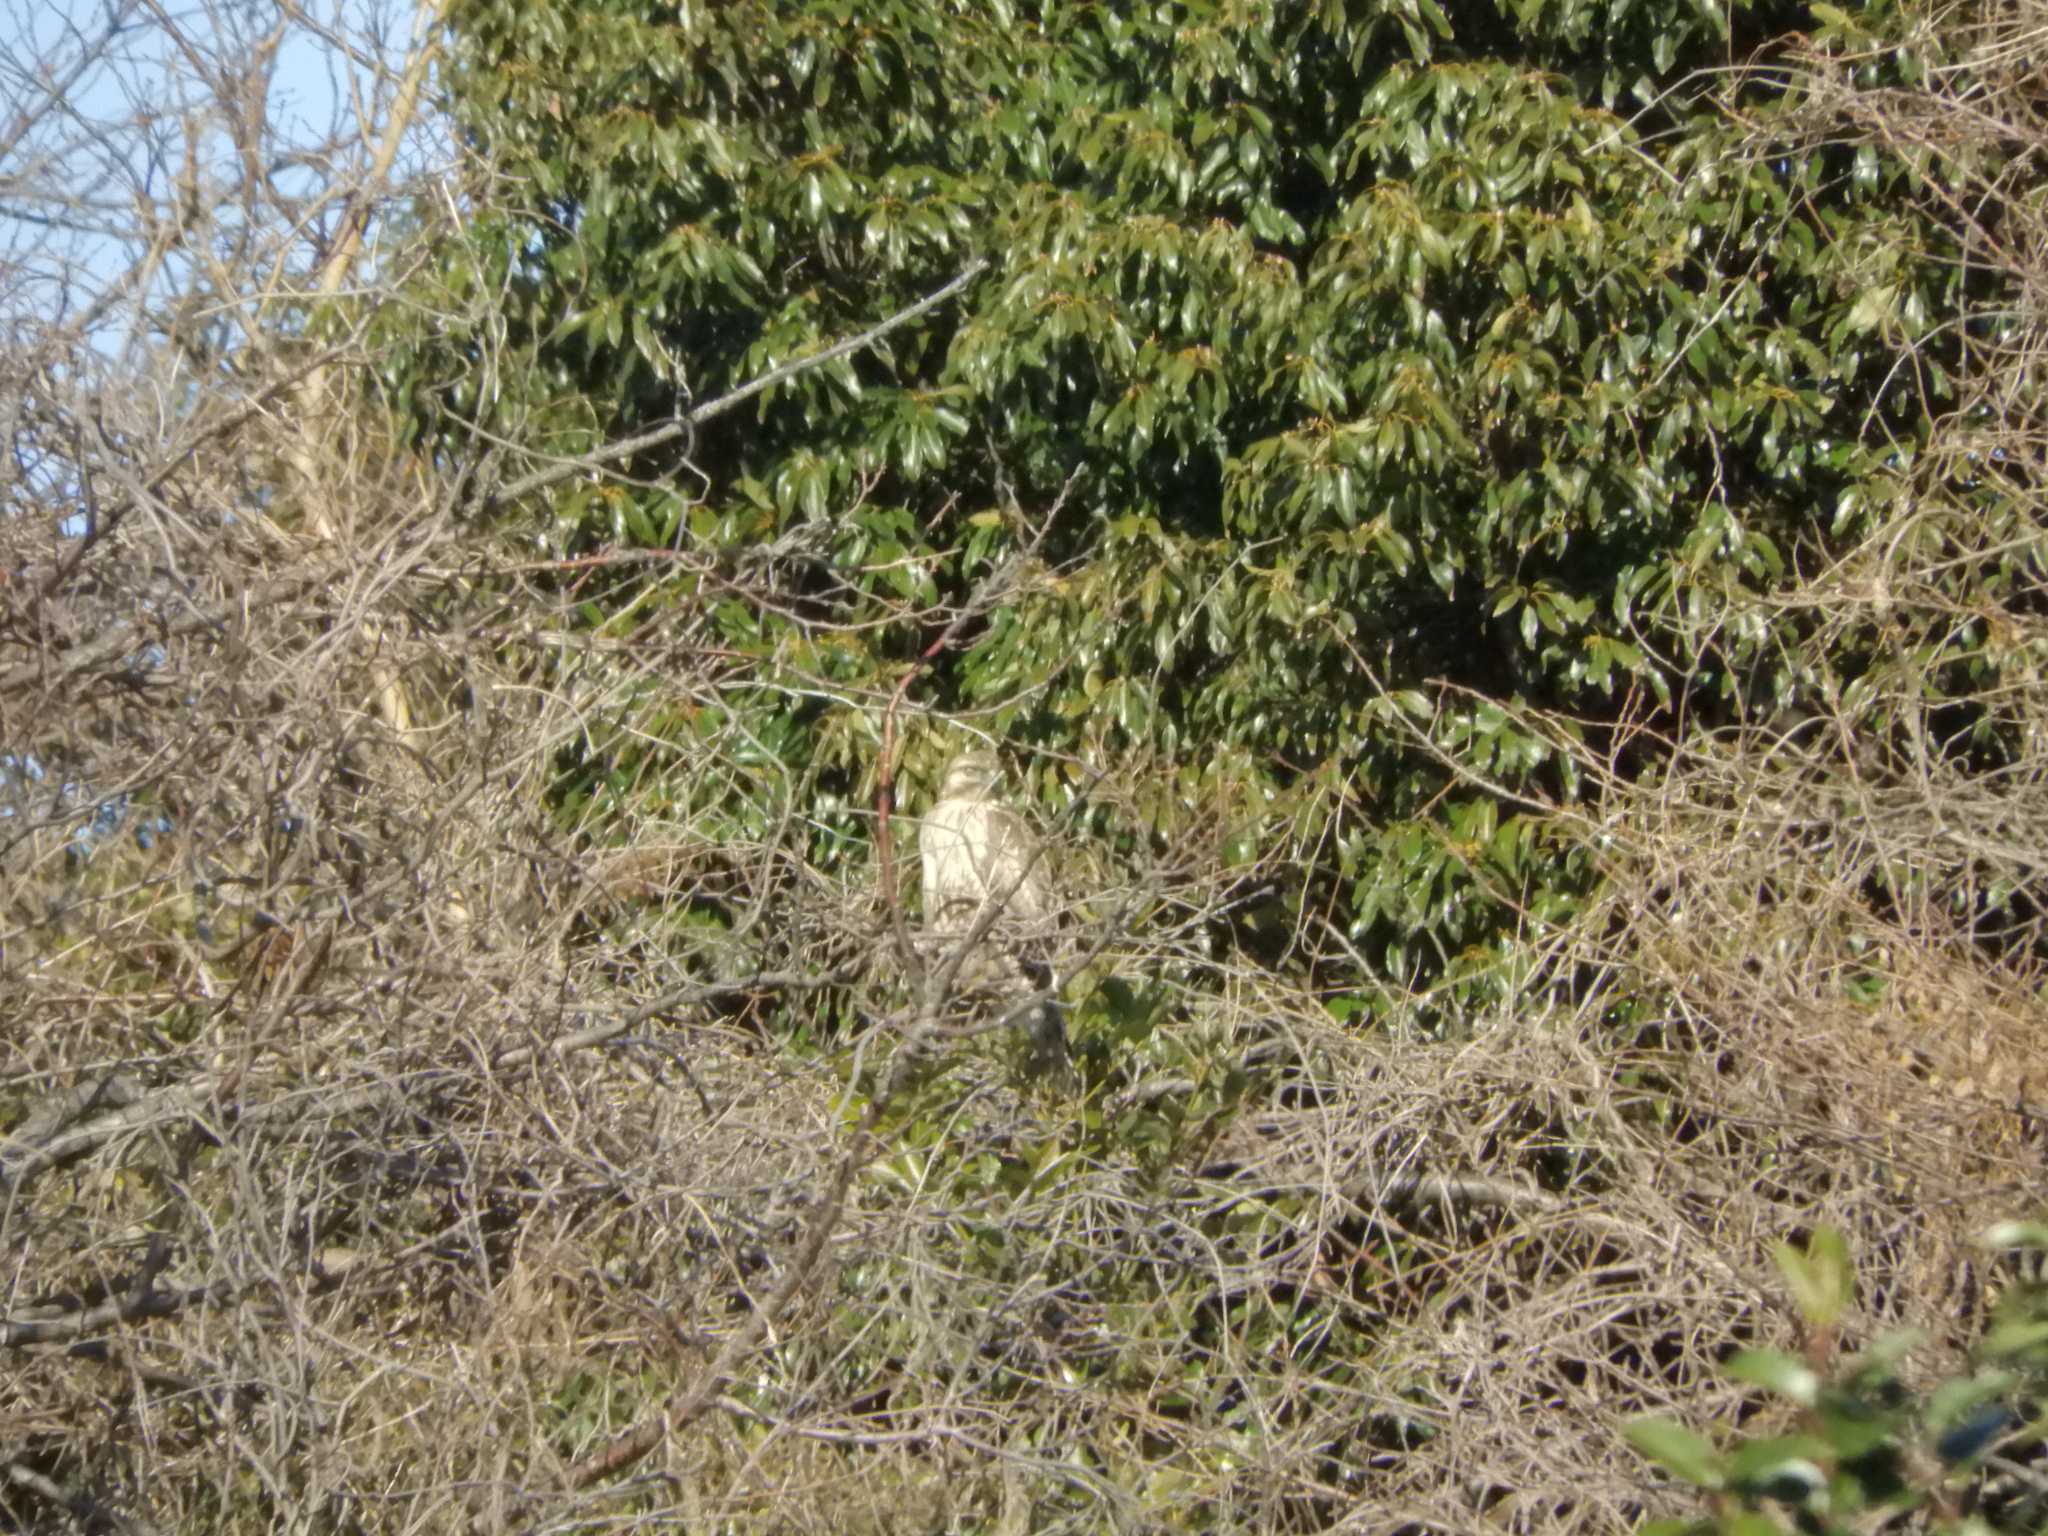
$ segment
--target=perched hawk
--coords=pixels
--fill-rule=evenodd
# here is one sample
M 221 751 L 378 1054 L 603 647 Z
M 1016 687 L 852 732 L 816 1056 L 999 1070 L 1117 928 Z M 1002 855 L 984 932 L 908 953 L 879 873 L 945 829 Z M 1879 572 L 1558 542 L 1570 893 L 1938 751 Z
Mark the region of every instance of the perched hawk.
M 925 926 L 935 961 L 941 961 L 974 931 L 989 903 L 1000 903 L 1000 911 L 982 937 L 979 950 L 962 964 L 957 978 L 965 985 L 994 985 L 1016 994 L 1044 990 L 1052 980 L 1048 962 L 1057 916 L 1049 868 L 1038 838 L 1024 818 L 998 800 L 1003 768 L 993 752 L 970 751 L 953 760 L 942 780 L 938 802 L 922 820 L 919 831 Z M 1066 1062 L 1065 1022 L 1056 1003 L 1044 1002 L 1024 1021 L 1030 1039 L 1030 1066 L 1039 1071 L 1063 1069 Z

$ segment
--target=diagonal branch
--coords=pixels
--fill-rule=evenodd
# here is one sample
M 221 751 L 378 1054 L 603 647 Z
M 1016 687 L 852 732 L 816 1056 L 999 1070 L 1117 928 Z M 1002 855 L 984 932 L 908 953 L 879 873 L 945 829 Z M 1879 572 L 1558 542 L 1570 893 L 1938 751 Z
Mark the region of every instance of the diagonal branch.
M 795 376 L 871 346 L 882 337 L 921 316 L 962 290 L 990 264 L 987 258 L 978 258 L 948 283 L 863 332 L 839 342 L 818 353 L 786 363 L 748 383 L 648 431 L 525 476 L 487 497 L 487 508 L 545 489 L 597 468 L 619 462 L 680 437 L 760 393 Z

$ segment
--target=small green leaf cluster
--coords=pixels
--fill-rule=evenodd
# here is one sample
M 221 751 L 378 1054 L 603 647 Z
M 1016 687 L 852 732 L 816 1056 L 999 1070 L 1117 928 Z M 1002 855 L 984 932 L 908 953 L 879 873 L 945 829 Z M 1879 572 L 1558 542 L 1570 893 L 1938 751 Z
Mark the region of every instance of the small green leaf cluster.
M 1919 1391 L 1902 1381 L 1901 1363 L 1922 1340 L 1910 1331 L 1887 1335 L 1849 1360 L 1830 1359 L 1836 1333 L 1855 1296 L 1855 1270 L 1844 1238 L 1834 1229 L 1820 1229 L 1803 1248 L 1781 1245 L 1777 1259 L 1809 1333 L 1804 1357 L 1771 1350 L 1742 1351 L 1729 1361 L 1728 1375 L 1761 1391 L 1798 1418 L 1790 1433 L 1747 1431 L 1720 1443 L 1670 1420 L 1648 1417 L 1629 1422 L 1624 1433 L 1638 1452 L 1705 1496 L 1713 1512 L 1705 1517 L 1655 1521 L 1643 1528 L 1656 1536 L 1769 1536 L 1788 1527 L 1834 1536 L 1920 1512 L 1944 1533 L 2036 1532 L 2047 1509 L 2037 1491 L 2014 1498 L 1986 1477 L 1992 1457 L 2035 1461 L 2048 1441 L 2048 1291 L 2036 1280 L 2017 1281 L 2003 1295 L 1971 1369 Z M 2006 1222 L 1988 1235 L 1989 1247 L 2048 1255 L 2048 1226 Z

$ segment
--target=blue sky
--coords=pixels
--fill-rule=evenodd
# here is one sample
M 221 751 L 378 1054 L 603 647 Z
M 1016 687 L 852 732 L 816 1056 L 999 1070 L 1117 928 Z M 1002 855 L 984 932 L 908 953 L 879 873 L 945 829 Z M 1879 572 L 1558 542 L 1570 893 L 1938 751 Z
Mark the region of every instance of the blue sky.
M 355 132 L 355 104 L 374 97 L 376 80 L 363 58 L 380 41 L 385 58 L 400 61 L 415 17 L 411 0 L 311 0 L 304 13 L 267 0 L 0 0 L 0 326 L 37 325 L 80 315 L 147 247 L 144 205 L 168 213 L 194 172 L 215 190 L 233 185 L 238 174 L 235 145 L 224 131 L 205 72 L 214 61 L 248 57 L 265 39 L 278 38 L 267 101 L 267 165 L 286 196 L 302 196 L 318 184 L 332 162 L 294 162 L 293 157 Z M 116 311 L 94 326 L 93 337 L 102 350 L 121 348 L 128 318 Z M 176 255 L 167 260 L 158 289 L 179 281 Z

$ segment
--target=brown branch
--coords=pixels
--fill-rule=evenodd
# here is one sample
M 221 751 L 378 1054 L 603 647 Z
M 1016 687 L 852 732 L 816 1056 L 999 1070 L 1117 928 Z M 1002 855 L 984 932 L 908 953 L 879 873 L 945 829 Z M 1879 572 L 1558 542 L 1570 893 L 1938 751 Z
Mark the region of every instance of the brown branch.
M 65 1129 L 66 1116 L 50 1106 L 10 1137 L 0 1137 L 0 1193 L 9 1200 L 35 1178 L 129 1133 L 191 1120 L 241 1085 L 241 1073 L 213 1073 L 137 1096 L 132 1089 L 103 1088 L 97 1079 L 90 1090 L 66 1094 L 74 1115 L 112 1097 L 120 1106 L 76 1128 Z M 773 972 L 679 988 L 612 1021 L 552 1040 L 517 1046 L 493 1054 L 486 1066 L 493 1073 L 521 1066 L 547 1052 L 563 1054 L 600 1046 L 655 1018 L 694 1005 L 759 991 L 816 990 L 847 983 L 852 974 L 837 971 L 819 975 Z M 369 1109 L 397 1107 L 461 1076 L 451 1068 L 431 1068 L 373 1085 L 293 1093 L 262 1104 L 234 1107 L 237 1124 L 286 1127 L 317 1118 L 335 1118 Z M 11 1163 L 5 1154 L 10 1148 L 27 1149 Z
M 8 1482 L 32 1493 L 67 1513 L 85 1530 L 111 1530 L 123 1536 L 154 1536 L 155 1527 L 144 1521 L 118 1512 L 86 1494 L 68 1491 L 47 1477 L 18 1460 L 9 1459 L 4 1464 L 4 1476 Z
M 676 1432 L 698 1419 L 719 1400 L 738 1370 L 811 1275 L 840 1216 L 854 1176 L 865 1160 L 871 1131 L 887 1101 L 886 1093 L 872 1100 L 851 1145 L 835 1170 L 824 1204 L 812 1214 L 785 1275 L 765 1301 L 728 1340 L 690 1388 L 672 1397 L 663 1409 L 617 1439 L 603 1451 L 571 1468 L 565 1480 L 569 1490 L 580 1490 L 635 1464 Z
M 723 982 L 695 983 L 678 988 L 606 1024 L 585 1029 L 554 1040 L 504 1049 L 492 1055 L 488 1066 L 495 1071 L 527 1063 L 543 1052 L 565 1053 L 604 1044 L 649 1021 L 693 1005 L 760 992 L 779 991 L 812 991 L 843 985 L 855 979 L 855 973 L 844 969 L 825 973 L 763 972 Z
M 169 1262 L 171 1251 L 169 1242 L 159 1234 L 154 1240 L 134 1280 L 120 1294 L 92 1307 L 44 1319 L 0 1319 L 0 1346 L 17 1347 L 75 1339 L 84 1334 L 119 1323 L 170 1315 L 194 1304 L 219 1301 L 235 1293 L 224 1281 L 167 1292 L 155 1290 L 155 1278 Z
M 1367 1211 L 1380 1207 L 1400 1206 L 1413 1208 L 1441 1204 L 1461 1207 L 1560 1212 L 1571 1208 L 1563 1196 L 1506 1178 L 1469 1175 L 1405 1174 L 1388 1181 L 1361 1180 L 1343 1186 L 1343 1198 Z
M 670 1397 L 661 1410 L 613 1441 L 606 1449 L 572 1467 L 564 1480 L 567 1490 L 580 1490 L 634 1465 L 675 1433 L 715 1406 L 743 1363 L 809 1278 L 840 1218 L 854 1176 L 868 1158 L 873 1129 L 908 1079 L 925 1039 L 936 1029 L 936 1019 L 927 1009 L 904 1040 L 880 1089 L 872 1096 L 848 1148 L 836 1168 L 825 1200 L 811 1215 L 785 1275 L 761 1306 L 756 1309 L 689 1388 Z
M 218 419 L 208 423 L 183 440 L 148 473 L 129 477 L 145 495 L 153 496 L 180 467 L 192 461 L 203 446 L 228 439 L 241 428 L 263 415 L 268 407 L 344 354 L 345 346 L 329 347 L 281 378 L 273 381 Z M 43 597 L 53 597 L 75 574 L 88 554 L 122 522 L 138 503 L 134 502 L 93 520 L 63 559 L 56 562 L 41 588 Z M 18 667 L 0 677 L 0 687 L 12 686 L 12 680 L 29 669 Z M 104 448 L 108 446 L 104 432 L 95 425 Z

